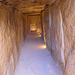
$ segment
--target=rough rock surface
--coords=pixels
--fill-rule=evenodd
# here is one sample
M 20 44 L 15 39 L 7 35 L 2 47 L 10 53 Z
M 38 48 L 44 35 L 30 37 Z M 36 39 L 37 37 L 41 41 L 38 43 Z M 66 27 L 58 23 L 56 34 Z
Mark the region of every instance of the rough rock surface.
M 74 49 L 68 57 L 66 65 L 65 75 L 75 75 L 75 51 Z
M 44 8 L 46 4 L 51 4 L 56 0 L 0 0 L 1 2 L 6 4 L 10 6 L 15 8 L 23 13 L 34 13 L 41 12 Z
M 54 58 L 57 63 L 61 68 L 64 73 L 65 70 L 65 75 L 75 75 L 75 70 L 74 72 L 75 68 L 74 63 L 75 63 L 74 59 L 75 55 L 74 57 L 75 53 L 74 55 L 75 45 L 75 9 L 74 11 L 75 7 L 75 0 L 65 0 L 67 1 L 63 0 L 63 1 L 60 0 L 60 1 L 53 3 L 50 7 L 49 5 L 48 9 L 46 8 L 42 13 L 43 21 L 42 19 L 44 37 L 46 41 L 46 43 L 49 48 L 49 50 L 51 50 L 53 58 Z M 47 21 L 48 19 L 48 23 Z M 72 67 L 71 65 L 72 63 Z
M 5 5 L 0 3 L 0 75 L 14 75 L 14 72 L 18 58 L 20 51 L 20 49 L 24 41 L 24 28 L 23 19 L 23 15 L 18 11 L 8 7 Z

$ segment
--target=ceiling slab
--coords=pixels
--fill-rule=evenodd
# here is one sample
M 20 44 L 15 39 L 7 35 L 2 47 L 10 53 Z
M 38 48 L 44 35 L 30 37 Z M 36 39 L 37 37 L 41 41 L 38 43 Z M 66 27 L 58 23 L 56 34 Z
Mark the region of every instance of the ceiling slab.
M 23 13 L 29 13 L 36 12 L 34 13 L 38 12 L 42 12 L 40 11 L 44 10 L 45 5 L 47 4 L 51 4 L 56 0 L 0 0 L 6 2 L 7 4 L 17 9 Z

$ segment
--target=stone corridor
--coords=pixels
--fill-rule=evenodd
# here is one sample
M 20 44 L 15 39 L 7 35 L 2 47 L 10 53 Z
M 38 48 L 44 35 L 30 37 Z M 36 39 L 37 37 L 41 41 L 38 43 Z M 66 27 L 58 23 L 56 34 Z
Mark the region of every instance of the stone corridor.
M 14 75 L 15 72 L 15 75 L 75 75 L 75 0 L 0 0 L 0 75 Z
M 15 75 L 63 75 L 61 71 L 58 67 L 58 64 L 57 66 L 53 59 L 50 52 L 48 50 L 45 46 L 46 46 L 41 37 L 40 38 L 38 34 L 37 37 L 34 33 L 35 36 L 33 36 L 33 34 L 29 36 L 28 36 L 21 51 L 20 57 L 15 71 Z

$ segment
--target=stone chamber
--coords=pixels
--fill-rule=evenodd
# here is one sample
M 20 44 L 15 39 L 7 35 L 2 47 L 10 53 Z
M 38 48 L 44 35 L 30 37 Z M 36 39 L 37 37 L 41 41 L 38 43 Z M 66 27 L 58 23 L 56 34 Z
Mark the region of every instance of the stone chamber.
M 22 47 L 27 36 L 33 32 L 33 33 L 36 32 L 41 35 L 42 35 L 42 39 L 43 39 L 48 49 L 51 53 L 53 58 L 58 65 L 62 71 L 64 75 L 75 75 L 75 0 L 0 0 L 0 75 L 14 75 L 15 68 L 17 64 L 21 50 Z

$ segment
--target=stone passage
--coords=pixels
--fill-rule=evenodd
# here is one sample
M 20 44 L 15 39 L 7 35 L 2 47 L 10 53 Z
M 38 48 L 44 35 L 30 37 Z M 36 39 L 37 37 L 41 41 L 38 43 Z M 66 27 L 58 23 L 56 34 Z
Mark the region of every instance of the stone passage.
M 24 70 L 25 74 L 31 73 L 29 75 L 33 74 L 36 75 L 48 75 L 49 74 L 54 75 L 51 73 L 54 73 L 58 75 L 57 70 L 55 73 L 56 68 L 54 68 L 54 62 L 50 59 L 52 59 L 49 53 L 51 53 L 52 57 L 63 73 L 63 75 L 75 75 L 75 0 L 0 0 L 0 75 L 14 75 L 15 69 L 18 61 L 18 66 L 19 65 L 22 65 L 18 69 L 18 74 L 18 75 L 20 74 L 19 72 L 24 73 L 23 72 Z M 39 47 L 45 43 L 47 45 L 42 47 Z M 46 47 L 47 46 L 49 52 L 46 50 L 47 49 L 42 49 Z M 28 39 L 25 38 L 29 35 Z M 39 37 L 43 37 L 41 38 L 43 39 L 39 38 L 38 37 L 39 34 Z M 34 38 L 35 36 L 36 34 L 37 37 L 35 38 Z M 35 35 L 33 35 L 32 33 L 34 33 Z M 21 70 L 20 71 L 19 70 L 21 67 Z M 20 60 L 19 57 L 19 55 L 20 56 Z M 19 59 L 19 63 L 18 60 L 18 58 Z M 23 61 L 23 62 L 21 61 L 22 59 Z M 24 62 L 24 67 L 23 65 Z M 42 41 L 40 40 L 44 40 Z M 44 43 L 42 42 L 44 41 Z M 23 43 L 25 42 L 25 44 Z M 23 46 L 23 50 L 22 48 Z M 46 53 L 48 52 L 48 54 Z M 47 55 L 49 54 L 49 56 Z M 16 75 L 17 73 L 16 71 Z M 23 45 L 24 44 L 24 47 Z M 22 72 L 21 71 L 22 69 Z
M 16 68 L 15 75 L 62 75 L 61 71 L 59 69 L 55 63 L 50 53 L 46 47 L 44 43 L 41 38 L 37 37 L 33 37 L 29 36 L 26 40 L 23 47 L 21 51 L 20 57 Z

